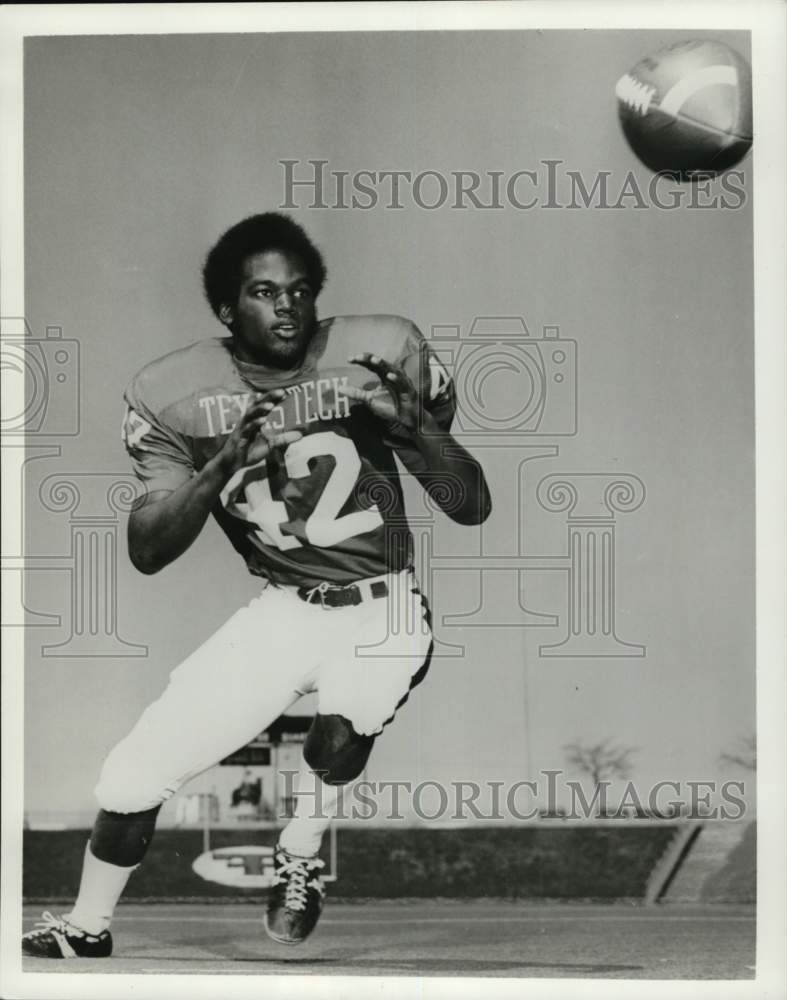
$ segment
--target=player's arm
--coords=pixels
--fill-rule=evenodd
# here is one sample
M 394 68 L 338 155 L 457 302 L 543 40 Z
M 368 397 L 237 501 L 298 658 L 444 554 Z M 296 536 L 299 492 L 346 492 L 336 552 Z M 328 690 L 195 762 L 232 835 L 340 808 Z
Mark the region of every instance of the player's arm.
M 458 524 L 471 525 L 483 523 L 491 513 L 491 497 L 481 465 L 449 432 L 442 430 L 428 410 L 423 410 L 419 430 L 395 446 L 396 453 L 410 473 L 414 475 L 439 507 Z
M 439 507 L 456 522 L 467 525 L 483 523 L 491 513 L 491 498 L 481 465 L 438 421 L 423 402 L 404 366 L 395 366 L 376 355 L 362 354 L 350 358 L 351 362 L 361 365 L 378 376 L 381 383 L 379 387 L 367 390 L 345 385 L 343 392 L 351 398 L 366 405 L 387 427 L 390 442 L 404 465 L 418 480 Z
M 156 573 L 184 553 L 198 536 L 226 484 L 239 469 L 262 462 L 273 448 L 286 445 L 300 438 L 300 432 L 295 431 L 276 434 L 265 426 L 270 409 L 285 396 L 283 391 L 276 391 L 250 405 L 224 443 L 220 451 L 198 472 L 172 491 L 152 490 L 137 502 L 128 522 L 128 546 L 130 559 L 136 568 L 146 574 Z

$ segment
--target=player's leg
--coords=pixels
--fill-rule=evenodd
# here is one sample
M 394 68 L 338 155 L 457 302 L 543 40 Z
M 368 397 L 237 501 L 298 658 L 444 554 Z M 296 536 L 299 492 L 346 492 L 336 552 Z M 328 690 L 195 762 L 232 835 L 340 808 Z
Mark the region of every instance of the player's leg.
M 290 629 L 266 627 L 283 619 L 278 592 L 271 587 L 248 606 L 237 613 L 197 651 L 173 671 L 164 694 L 144 711 L 131 732 L 111 751 L 104 764 L 96 792 L 101 809 L 85 853 L 79 894 L 73 910 L 64 917 L 67 927 L 50 927 L 24 937 L 23 951 L 45 957 L 72 957 L 60 944 L 78 953 L 86 944 L 78 935 L 88 934 L 87 954 L 108 954 L 105 936 L 115 907 L 133 870 L 140 864 L 152 837 L 159 809 L 184 783 L 251 739 L 296 699 L 298 644 Z
M 325 894 L 320 872 L 324 864 L 318 855 L 323 835 L 334 816 L 341 787 L 359 776 L 367 762 L 375 737 L 357 734 L 349 720 L 339 714 L 325 715 L 317 713 L 304 745 L 300 768 L 296 780 L 294 816 L 280 836 L 274 858 L 275 873 L 265 920 L 268 935 L 281 944 L 299 944 L 310 934 L 319 919 Z
M 276 856 L 276 875 L 266 918 L 267 933 L 281 943 L 297 944 L 309 934 L 319 918 L 324 892 L 319 874 L 322 863 L 317 857 L 322 838 L 335 813 L 340 788 L 357 778 L 366 766 L 376 735 L 393 717 L 413 687 L 425 677 L 431 652 L 430 613 L 411 573 L 390 577 L 388 598 L 346 610 L 321 612 L 329 618 L 331 642 L 326 642 L 328 657 L 318 670 L 319 710 L 307 738 L 297 779 L 294 816 L 281 835 Z
M 349 720 L 358 736 L 376 736 L 391 721 L 410 693 L 425 677 L 430 665 L 433 645 L 430 610 L 411 570 L 388 577 L 388 594 L 386 598 L 364 604 L 354 612 L 364 612 L 348 635 L 340 655 L 329 660 L 321 669 L 319 675 L 319 711 L 325 715 L 340 714 Z
M 66 917 L 74 926 L 99 936 L 109 929 L 114 909 L 131 875 L 142 861 L 153 836 L 157 817 L 161 808 L 160 804 L 146 810 L 122 813 L 101 809 L 98 813 L 83 858 L 82 874 L 78 896 L 72 909 Z
M 387 577 L 388 597 L 365 602 L 362 606 L 345 610 L 321 612 L 329 617 L 331 628 L 326 645 L 326 655 L 318 673 L 319 710 L 305 742 L 300 778 L 319 773 L 322 802 L 336 800 L 331 790 L 355 780 L 366 765 L 375 739 L 427 672 L 432 650 L 431 617 L 427 604 L 410 570 Z M 304 781 L 303 811 L 299 796 L 294 819 L 282 833 L 282 842 L 296 851 L 299 843 L 305 848 L 318 829 L 306 814 L 311 801 L 316 801 L 309 791 L 313 786 L 313 781 Z M 320 817 L 324 832 L 330 820 Z
M 304 743 L 300 767 L 295 786 L 295 809 L 293 819 L 281 834 L 280 843 L 290 854 L 311 857 L 318 852 L 323 834 L 333 815 L 340 788 L 362 774 L 374 742 L 374 736 L 357 734 L 348 718 L 337 714 L 328 715 L 317 713 Z

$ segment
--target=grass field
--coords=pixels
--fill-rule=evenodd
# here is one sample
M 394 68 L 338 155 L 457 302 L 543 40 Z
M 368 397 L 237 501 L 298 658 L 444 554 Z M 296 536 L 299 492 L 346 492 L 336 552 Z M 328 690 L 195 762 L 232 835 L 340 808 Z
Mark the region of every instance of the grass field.
M 107 960 L 23 960 L 23 972 L 48 973 L 96 972 L 116 974 L 215 974 L 523 977 L 641 979 L 753 979 L 755 948 L 755 913 L 753 905 L 669 905 L 650 907 L 628 904 L 556 904 L 513 901 L 419 901 L 329 902 L 314 936 L 298 948 L 281 947 L 268 940 L 261 926 L 262 906 L 246 904 L 120 904 L 113 927 L 116 956 Z M 25 930 L 32 926 L 40 908 L 25 906 Z

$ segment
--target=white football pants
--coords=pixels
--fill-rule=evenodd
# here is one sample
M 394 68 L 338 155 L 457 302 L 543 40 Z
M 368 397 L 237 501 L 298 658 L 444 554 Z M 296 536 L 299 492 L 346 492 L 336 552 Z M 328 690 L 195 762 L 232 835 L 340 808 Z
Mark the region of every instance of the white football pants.
M 426 671 L 432 642 L 428 606 L 410 569 L 359 583 L 364 599 L 360 605 L 328 609 L 301 600 L 293 588 L 269 585 L 171 673 L 167 689 L 143 713 L 132 730 L 107 756 L 95 793 L 102 809 L 123 813 L 145 811 L 165 801 L 192 778 L 250 741 L 304 693 L 317 692 L 319 713 L 344 715 L 359 734 L 378 734 Z M 383 579 L 388 585 L 388 597 L 373 597 L 370 584 Z

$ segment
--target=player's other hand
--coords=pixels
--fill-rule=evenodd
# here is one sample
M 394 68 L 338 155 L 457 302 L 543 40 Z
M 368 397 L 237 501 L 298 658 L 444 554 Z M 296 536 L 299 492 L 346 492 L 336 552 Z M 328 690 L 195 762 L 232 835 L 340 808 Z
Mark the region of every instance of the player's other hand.
M 217 457 L 228 477 L 240 469 L 257 464 L 267 458 L 274 448 L 286 446 L 302 437 L 302 433 L 296 430 L 280 432 L 273 429 L 267 421 L 273 408 L 283 400 L 286 394 L 283 390 L 275 390 L 263 395 L 259 395 L 248 407 L 224 443 Z
M 378 376 L 382 384 L 372 389 L 361 389 L 354 386 L 343 386 L 341 391 L 347 397 L 363 404 L 377 417 L 386 423 L 393 432 L 412 434 L 418 430 L 423 420 L 423 415 L 417 391 L 412 381 L 401 367 L 395 366 L 374 354 L 365 353 L 352 356 L 348 360 L 365 368 Z

